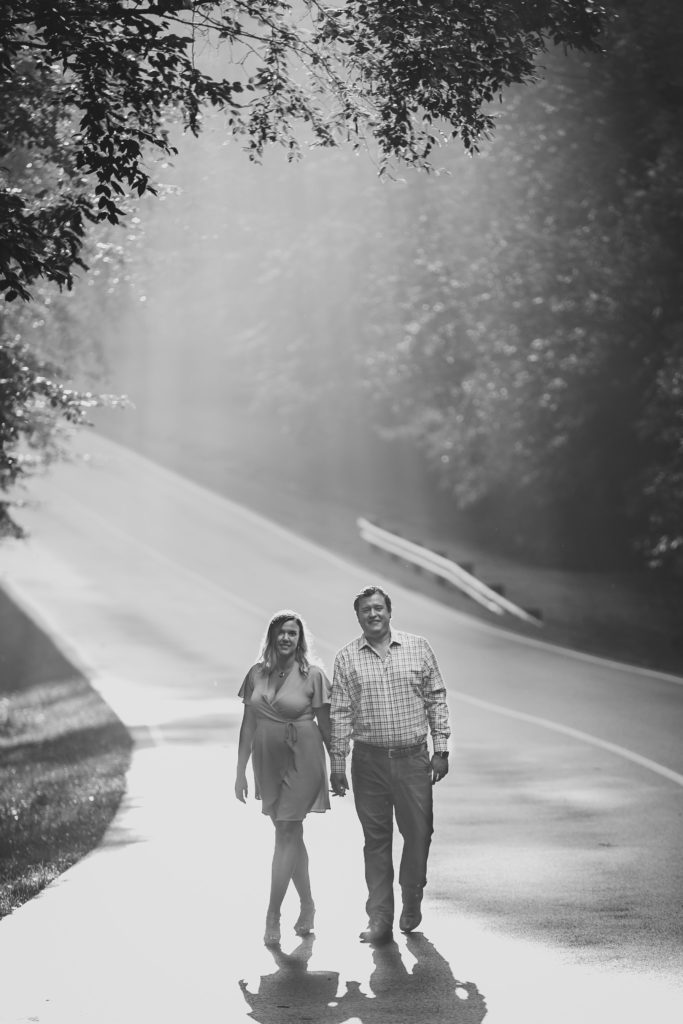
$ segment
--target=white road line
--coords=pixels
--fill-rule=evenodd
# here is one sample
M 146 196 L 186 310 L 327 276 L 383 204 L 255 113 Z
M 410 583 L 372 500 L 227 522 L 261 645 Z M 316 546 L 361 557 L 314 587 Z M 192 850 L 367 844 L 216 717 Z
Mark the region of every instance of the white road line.
M 683 786 L 683 775 L 625 748 L 568 726 L 476 698 L 458 691 L 449 691 L 448 696 L 501 715 L 519 720 L 569 736 L 579 741 L 612 753 Z M 262 610 L 233 594 L 226 588 L 178 562 L 113 524 L 101 515 L 62 491 L 65 500 L 69 501 L 115 534 L 147 552 L 165 564 L 186 574 L 197 582 L 217 592 L 250 613 L 262 616 Z M 209 495 L 215 501 L 224 502 L 240 513 L 247 513 L 247 517 L 262 527 L 301 541 L 303 547 L 318 555 L 322 554 L 329 558 L 329 553 L 311 542 L 304 540 L 265 518 L 253 513 L 193 483 L 192 488 Z M 456 612 L 457 617 L 495 632 L 539 646 L 571 655 L 577 654 L 569 649 L 559 648 L 487 626 Z M 645 670 L 615 662 L 606 662 L 614 668 L 634 671 L 647 676 L 663 677 L 679 684 L 683 683 L 683 679 Z M 184 478 L 152 463 L 157 470 L 162 468 L 164 474 L 186 483 Z M 318 634 L 317 645 L 333 650 L 333 645 Z M 588 655 L 579 655 L 585 660 L 599 664 L 605 664 L 605 660 Z M 331 555 L 331 561 L 341 565 L 342 560 Z
M 540 717 L 517 711 L 456 691 L 448 691 L 449 699 L 455 699 L 503 716 L 523 721 L 570 737 L 617 755 L 674 782 L 683 787 L 683 775 L 623 747 L 579 730 Z
M 277 535 L 290 541 L 294 538 L 303 549 L 331 564 L 347 571 L 362 568 L 359 564 L 336 554 L 303 536 L 292 531 L 256 512 L 126 447 L 97 434 L 97 442 L 110 449 L 110 454 L 99 456 L 105 460 L 125 457 L 139 464 L 147 478 L 154 473 L 207 499 L 215 506 L 227 507 L 235 514 L 256 526 L 272 531 Z M 513 632 L 454 609 L 449 610 L 460 621 L 482 631 L 505 637 L 516 643 L 537 648 L 589 663 L 659 679 L 683 686 L 683 676 L 643 667 L 602 657 Z M 425 601 L 441 608 L 445 606 L 427 595 L 421 595 Z M 396 584 L 406 590 L 410 589 L 407 585 Z M 96 466 L 98 459 L 91 457 Z
M 181 572 L 196 583 L 220 595 L 223 599 L 246 612 L 254 615 L 261 619 L 263 615 L 263 609 L 258 607 L 207 577 L 172 558 L 128 531 L 123 529 L 99 513 L 59 488 L 64 503 L 69 503 L 87 517 L 100 525 L 114 535 L 124 540 L 125 543 L 142 551 L 148 556 L 175 572 Z
M 98 458 L 104 461 L 125 457 L 142 468 L 146 477 L 154 473 L 184 487 L 216 506 L 222 506 L 251 524 L 272 531 L 276 536 L 286 538 L 290 543 L 294 538 L 303 550 L 326 561 L 331 565 L 351 571 L 361 568 L 358 564 L 333 552 L 251 509 L 219 494 L 207 487 L 120 444 L 96 434 L 97 441 L 106 449 L 110 448 L 110 454 L 90 457 L 96 467 Z M 533 637 L 528 637 L 489 623 L 485 623 L 464 611 L 450 608 L 451 613 L 461 622 L 473 629 L 503 637 L 515 643 L 563 655 L 588 664 L 672 683 L 683 687 L 683 676 L 635 665 L 553 643 Z M 425 594 L 420 594 L 424 601 L 442 608 L 446 606 Z M 403 590 L 412 589 L 404 584 L 395 584 Z
M 503 635 L 520 644 L 538 648 L 551 652 L 559 653 L 573 659 L 595 665 L 672 683 L 683 687 L 683 677 L 662 671 L 606 658 L 545 641 L 511 632 L 502 627 L 481 623 L 482 628 L 499 635 Z
M 303 536 L 292 531 L 273 520 L 201 484 L 182 474 L 148 458 L 133 450 L 110 440 L 100 435 L 95 435 L 105 448 L 115 449 L 113 453 L 100 456 L 105 462 L 109 459 L 124 456 L 132 462 L 137 462 L 145 478 L 154 474 L 184 488 L 214 505 L 223 509 L 227 508 L 235 515 L 261 529 L 266 529 L 290 543 L 293 537 L 303 549 L 324 560 L 330 565 L 344 570 L 357 569 L 358 565 L 332 552 L 321 545 Z M 98 457 L 90 455 L 90 459 L 95 467 L 99 466 Z

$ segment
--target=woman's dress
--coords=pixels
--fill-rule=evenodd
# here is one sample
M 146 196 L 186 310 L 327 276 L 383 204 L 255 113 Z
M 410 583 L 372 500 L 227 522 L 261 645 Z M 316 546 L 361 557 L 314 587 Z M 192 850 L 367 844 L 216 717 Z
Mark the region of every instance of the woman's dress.
M 255 779 L 256 797 L 261 799 L 263 813 L 282 821 L 300 821 L 310 812 L 322 812 L 330 808 L 328 778 L 322 737 L 314 718 L 314 710 L 330 703 L 331 686 L 324 673 L 317 666 L 311 666 L 307 674 L 303 675 L 296 662 L 285 679 L 280 681 L 276 673 L 269 673 L 258 664 L 251 667 L 238 694 L 256 717 L 256 728 L 252 743 L 252 761 Z

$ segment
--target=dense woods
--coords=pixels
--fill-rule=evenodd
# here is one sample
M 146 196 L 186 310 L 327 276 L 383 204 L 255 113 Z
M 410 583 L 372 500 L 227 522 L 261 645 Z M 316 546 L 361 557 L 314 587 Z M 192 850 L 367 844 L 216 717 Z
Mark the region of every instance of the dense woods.
M 543 80 L 531 89 L 516 89 L 506 97 L 493 141 L 474 160 L 446 153 L 443 161 L 450 174 L 409 179 L 404 189 L 361 195 L 339 207 L 331 202 L 318 212 L 317 224 L 279 255 L 267 255 L 265 306 L 285 312 L 246 335 L 242 357 L 264 388 L 279 373 L 288 422 L 305 421 L 312 403 L 327 420 L 370 420 L 382 436 L 403 437 L 418 446 L 458 505 L 484 514 L 493 506 L 505 506 L 515 535 L 526 549 L 557 545 L 590 564 L 623 559 L 629 552 L 654 567 L 680 566 L 683 494 L 683 193 L 683 73 L 676 55 L 683 40 L 683 12 L 673 3 L 650 7 L 624 2 L 605 37 L 606 55 L 600 58 L 551 54 Z M 323 329 L 310 296 L 329 295 L 328 277 L 341 280 L 341 300 Z M 288 358 L 279 362 L 272 357 L 282 350 L 284 334 Z M 539 534 L 538 523 L 552 524 L 551 534 Z
M 222 257 L 249 267 L 249 281 L 242 274 L 243 309 L 235 298 L 222 366 L 255 408 L 267 408 L 294 437 L 309 429 L 375 440 L 401 438 L 431 463 L 434 479 L 459 507 L 481 511 L 505 503 L 518 543 L 529 551 L 559 537 L 574 557 L 617 559 L 631 555 L 656 568 L 677 568 L 682 548 L 683 454 L 683 151 L 683 13 L 677 0 L 609 0 L 607 18 L 591 3 L 351 3 L 334 12 L 302 3 L 315 16 L 305 27 L 288 19 L 288 5 L 265 0 L 249 8 L 268 30 L 245 61 L 243 4 L 66 2 L 47 5 L 23 0 L 3 9 L 3 126 L 2 195 L 4 309 L 2 313 L 2 486 L 7 490 L 26 466 L 16 447 L 22 434 L 43 450 L 49 430 L 36 427 L 35 410 L 84 419 L 95 395 L 102 346 L 88 338 L 111 288 L 58 292 L 89 266 L 115 282 L 149 275 L 130 213 L 137 195 L 158 186 L 160 172 L 148 153 L 173 154 L 171 108 L 179 108 L 190 133 L 209 123 L 267 162 L 270 141 L 282 143 L 286 152 L 348 144 L 332 161 L 305 154 L 300 167 L 305 204 L 242 204 Z M 197 70 L 186 40 L 200 32 L 199 16 L 222 21 L 233 58 L 223 79 Z M 196 271 L 202 247 L 189 224 L 188 248 L 196 267 L 183 283 L 188 302 L 209 301 L 216 270 Z M 351 153 L 365 141 L 387 183 L 380 189 L 358 170 Z M 81 18 L 87 47 L 75 49 L 68 18 Z M 237 208 L 243 200 L 226 185 L 225 204 Z M 11 529 L 11 509 L 0 502 L 2 528 Z M 553 524 L 553 538 L 538 534 L 538 521 Z M 399 169 L 429 163 L 442 173 Z M 70 374 L 92 391 L 73 391 Z M 284 59 L 294 52 L 298 71 Z
M 271 143 L 284 147 L 292 158 L 307 146 L 372 145 L 381 170 L 394 160 L 421 166 L 441 139 L 458 138 L 470 149 L 491 124 L 485 105 L 510 83 L 530 80 L 547 36 L 570 47 L 595 48 L 603 11 L 590 0 L 453 4 L 448 0 L 383 0 L 379 3 L 350 0 L 338 7 L 307 0 L 295 3 L 274 0 L 13 0 L 0 8 L 0 290 L 6 302 L 32 302 L 41 283 L 71 289 L 75 275 L 88 269 L 93 226 L 124 222 L 131 199 L 156 191 L 153 158 L 174 154 L 168 131 L 176 118 L 190 134 L 198 135 L 206 110 L 222 111 L 224 130 L 257 159 Z M 4 310 L 0 315 L 2 374 L 0 386 L 0 491 L 12 488 L 32 464 L 17 449 L 26 442 L 39 456 L 61 416 L 82 423 L 93 400 L 92 393 L 75 394 L 46 356 L 61 346 L 48 329 L 48 353 L 26 341 L 26 334 Z M 0 503 L 0 532 L 18 532 L 5 500 Z

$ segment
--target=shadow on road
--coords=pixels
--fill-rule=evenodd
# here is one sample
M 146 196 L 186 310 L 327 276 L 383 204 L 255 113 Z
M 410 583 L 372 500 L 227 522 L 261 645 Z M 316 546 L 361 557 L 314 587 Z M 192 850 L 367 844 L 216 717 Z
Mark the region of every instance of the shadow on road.
M 312 954 L 314 940 L 312 936 L 302 941 L 293 953 L 285 954 L 279 949 L 270 950 L 279 969 L 272 974 L 262 976 L 258 992 L 250 992 L 245 982 L 239 982 L 242 993 L 250 1008 L 250 1017 L 261 1024 L 309 1024 L 338 1024 L 351 1020 L 366 1024 L 479 1024 L 487 1013 L 486 1001 L 473 982 L 461 982 L 454 977 L 450 965 L 427 938 L 418 933 L 407 937 L 407 948 L 416 961 L 411 972 L 406 968 L 398 946 L 394 943 L 373 950 L 374 969 L 370 977 L 369 992 L 362 992 L 360 982 L 349 980 L 344 993 L 339 993 L 339 973 L 334 971 L 308 971 L 308 963 Z

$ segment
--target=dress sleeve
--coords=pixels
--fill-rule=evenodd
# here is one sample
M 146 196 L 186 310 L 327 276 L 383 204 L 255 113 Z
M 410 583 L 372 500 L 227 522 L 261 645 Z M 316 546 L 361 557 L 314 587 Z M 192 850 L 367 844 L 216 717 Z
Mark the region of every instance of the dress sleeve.
M 245 677 L 238 692 L 238 696 L 245 704 L 249 703 L 254 688 L 253 675 L 254 668 L 252 666 Z
M 313 686 L 313 693 L 311 701 L 311 705 L 314 709 L 331 703 L 331 685 L 326 675 L 321 669 L 315 667 L 310 670 L 311 679 Z

